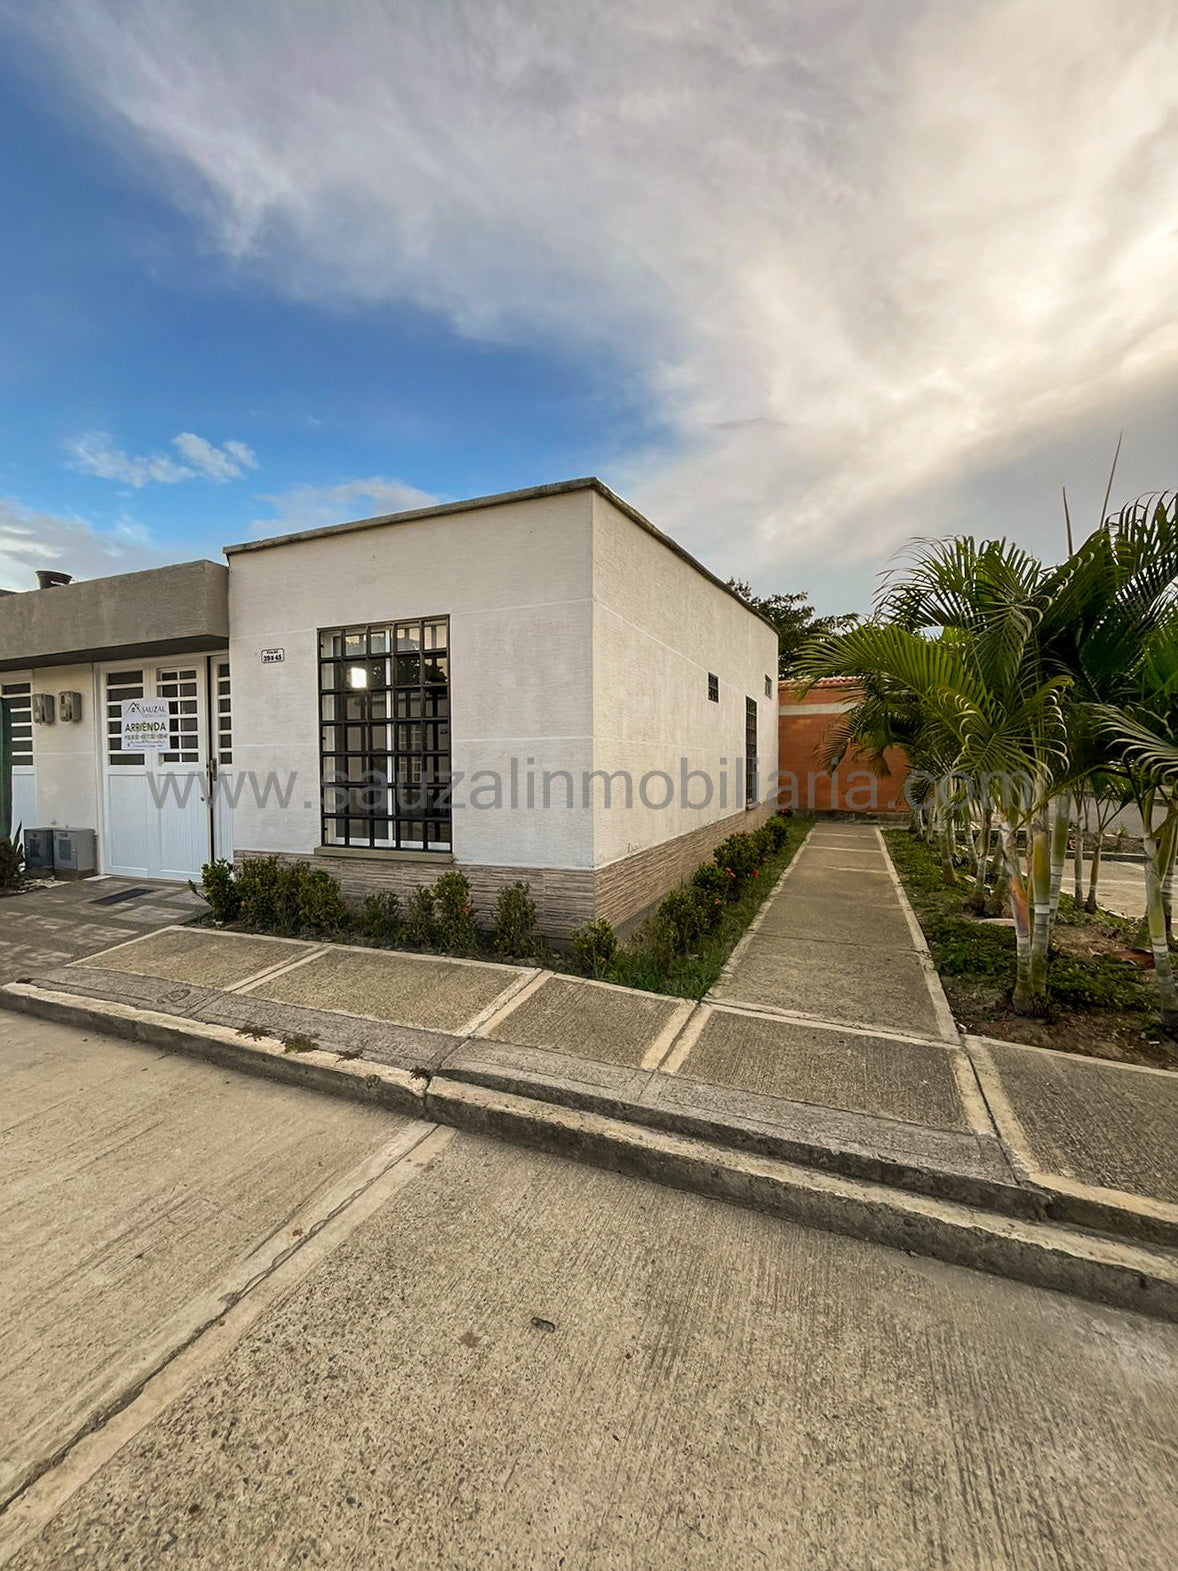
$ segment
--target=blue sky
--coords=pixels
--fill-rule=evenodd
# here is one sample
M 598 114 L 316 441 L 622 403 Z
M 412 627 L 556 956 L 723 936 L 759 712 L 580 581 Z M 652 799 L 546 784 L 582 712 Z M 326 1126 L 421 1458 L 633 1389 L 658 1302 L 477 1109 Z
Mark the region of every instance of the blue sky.
M 805 588 L 823 609 L 864 608 L 876 573 L 912 535 L 971 528 L 1054 553 L 1062 536 L 1059 487 L 1066 482 L 1080 517 L 1096 514 L 1117 432 L 1126 431 L 1115 497 L 1178 483 L 1178 22 L 1152 1 L 995 0 L 980 9 L 866 0 L 652 0 L 641 9 L 540 0 L 182 0 L 0 0 L 0 580 L 20 588 L 42 564 L 89 576 L 206 554 L 251 535 L 597 472 L 719 572 L 744 575 L 764 590 Z

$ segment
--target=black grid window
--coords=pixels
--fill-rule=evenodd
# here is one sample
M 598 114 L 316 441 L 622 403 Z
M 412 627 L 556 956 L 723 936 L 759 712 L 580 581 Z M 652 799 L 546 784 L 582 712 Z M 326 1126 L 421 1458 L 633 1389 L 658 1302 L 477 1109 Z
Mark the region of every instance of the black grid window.
M 758 792 L 757 771 L 757 704 L 755 699 L 746 696 L 745 774 L 745 801 L 748 808 L 756 805 Z
M 719 698 L 719 684 L 717 675 L 709 673 L 707 678 L 708 684 L 708 699 L 713 702 L 718 702 Z
M 326 844 L 436 851 L 451 850 L 448 619 L 436 617 L 328 630 L 320 632 L 320 695 L 323 837 Z

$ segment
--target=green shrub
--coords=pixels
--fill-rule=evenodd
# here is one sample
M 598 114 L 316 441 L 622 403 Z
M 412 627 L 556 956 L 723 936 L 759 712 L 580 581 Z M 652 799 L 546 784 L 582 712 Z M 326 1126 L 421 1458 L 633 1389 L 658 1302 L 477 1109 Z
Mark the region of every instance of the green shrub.
M 440 875 L 433 888 L 438 934 L 442 946 L 448 950 L 467 951 L 475 949 L 479 946 L 479 935 L 473 912 L 469 879 L 460 871 L 452 870 Z
M 276 855 L 244 859 L 234 883 L 238 906 L 238 917 L 242 924 L 256 930 L 287 936 L 297 936 L 305 931 L 317 936 L 331 935 L 348 925 L 348 910 L 336 881 L 324 869 L 312 869 L 304 860 L 285 865 Z
M 316 936 L 324 936 L 338 932 L 348 924 L 348 910 L 337 881 L 322 869 L 308 870 L 304 864 L 296 864 L 300 870 L 297 881 L 299 928 Z
M 617 939 L 611 924 L 603 919 L 595 919 L 572 930 L 570 937 L 572 952 L 579 969 L 584 973 L 593 976 L 601 975 L 617 953 Z
M 717 846 L 713 854 L 716 865 L 731 874 L 729 898 L 737 898 L 758 866 L 760 859 L 759 848 L 754 837 L 748 833 L 738 832 L 728 837 Z
M 237 879 L 240 897 L 239 916 L 244 925 L 266 931 L 273 931 L 281 927 L 280 910 L 285 910 L 283 868 L 276 855 L 243 859 Z M 297 922 L 297 901 L 294 917 Z
M 419 886 L 410 893 L 407 900 L 405 917 L 401 932 L 402 940 L 411 947 L 426 948 L 436 945 L 438 938 L 437 915 L 433 889 L 429 886 Z
M 718 926 L 723 916 L 723 908 L 733 881 L 728 872 L 712 863 L 700 865 L 692 877 L 692 886 L 698 894 L 701 911 L 706 925 L 709 929 Z
M 672 954 L 687 953 L 698 941 L 710 923 L 705 915 L 704 896 L 693 885 L 672 890 L 663 900 L 648 924 L 649 936 L 655 949 Z
M 789 837 L 789 820 L 779 813 L 768 820 L 764 828 L 770 838 L 774 852 L 781 850 Z
M 530 886 L 525 882 L 515 882 L 501 889 L 496 901 L 492 939 L 493 947 L 500 953 L 513 956 L 528 956 L 534 953 L 537 943 L 536 925 L 537 913 L 535 904 L 530 898 Z
M 202 866 L 200 889 L 189 880 L 189 888 L 195 893 L 201 894 L 209 906 L 215 922 L 225 924 L 237 920 L 241 907 L 241 891 L 235 879 L 232 862 L 222 859 L 217 859 Z
M 390 946 L 396 943 L 400 935 L 402 920 L 398 895 L 392 891 L 383 891 L 366 897 L 360 913 L 359 924 L 362 934 L 373 943 Z

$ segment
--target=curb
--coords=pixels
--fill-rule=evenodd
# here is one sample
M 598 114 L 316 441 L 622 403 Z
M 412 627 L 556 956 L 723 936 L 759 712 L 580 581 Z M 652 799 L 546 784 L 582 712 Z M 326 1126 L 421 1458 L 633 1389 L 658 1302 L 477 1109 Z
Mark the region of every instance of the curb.
M 529 1146 L 772 1215 L 805 1226 L 841 1234 L 1167 1320 L 1178 1320 L 1178 1258 L 1091 1234 L 1001 1217 L 960 1205 L 836 1176 L 583 1112 L 435 1077 L 426 1092 L 427 1114 L 432 1120 Z
M 292 1055 L 276 1039 L 247 1040 L 232 1029 L 112 1002 L 91 1000 L 17 983 L 0 990 L 0 1006 L 195 1057 L 235 1070 L 387 1107 L 395 1112 L 502 1139 L 767 1213 L 797 1224 L 833 1232 L 1164 1319 L 1178 1321 L 1178 1254 L 1050 1223 L 1025 1220 L 867 1180 L 819 1170 L 706 1140 L 435 1074 L 431 1079 L 397 1068 L 321 1050 Z

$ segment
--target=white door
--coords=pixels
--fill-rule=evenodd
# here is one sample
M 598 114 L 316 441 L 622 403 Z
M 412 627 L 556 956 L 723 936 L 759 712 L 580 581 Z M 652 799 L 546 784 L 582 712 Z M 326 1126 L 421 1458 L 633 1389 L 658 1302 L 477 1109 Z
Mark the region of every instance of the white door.
M 15 674 L 0 683 L 0 694 L 8 703 L 12 720 L 12 794 L 12 828 L 14 834 L 19 826 L 25 829 L 37 827 L 33 730 L 31 706 L 31 679 Z
M 228 657 L 215 656 L 209 658 L 209 678 L 212 757 L 214 761 L 213 808 L 213 853 L 215 857 L 232 861 L 234 853 L 233 809 L 235 801 L 233 765 L 230 672 Z
M 111 666 L 102 675 L 106 719 L 104 766 L 105 794 L 105 871 L 177 881 L 197 877 L 210 854 L 210 816 L 207 786 L 208 740 L 206 656 L 187 656 L 173 663 Z M 169 718 L 169 747 L 163 752 L 129 753 L 122 750 L 121 705 L 124 698 L 166 698 Z

